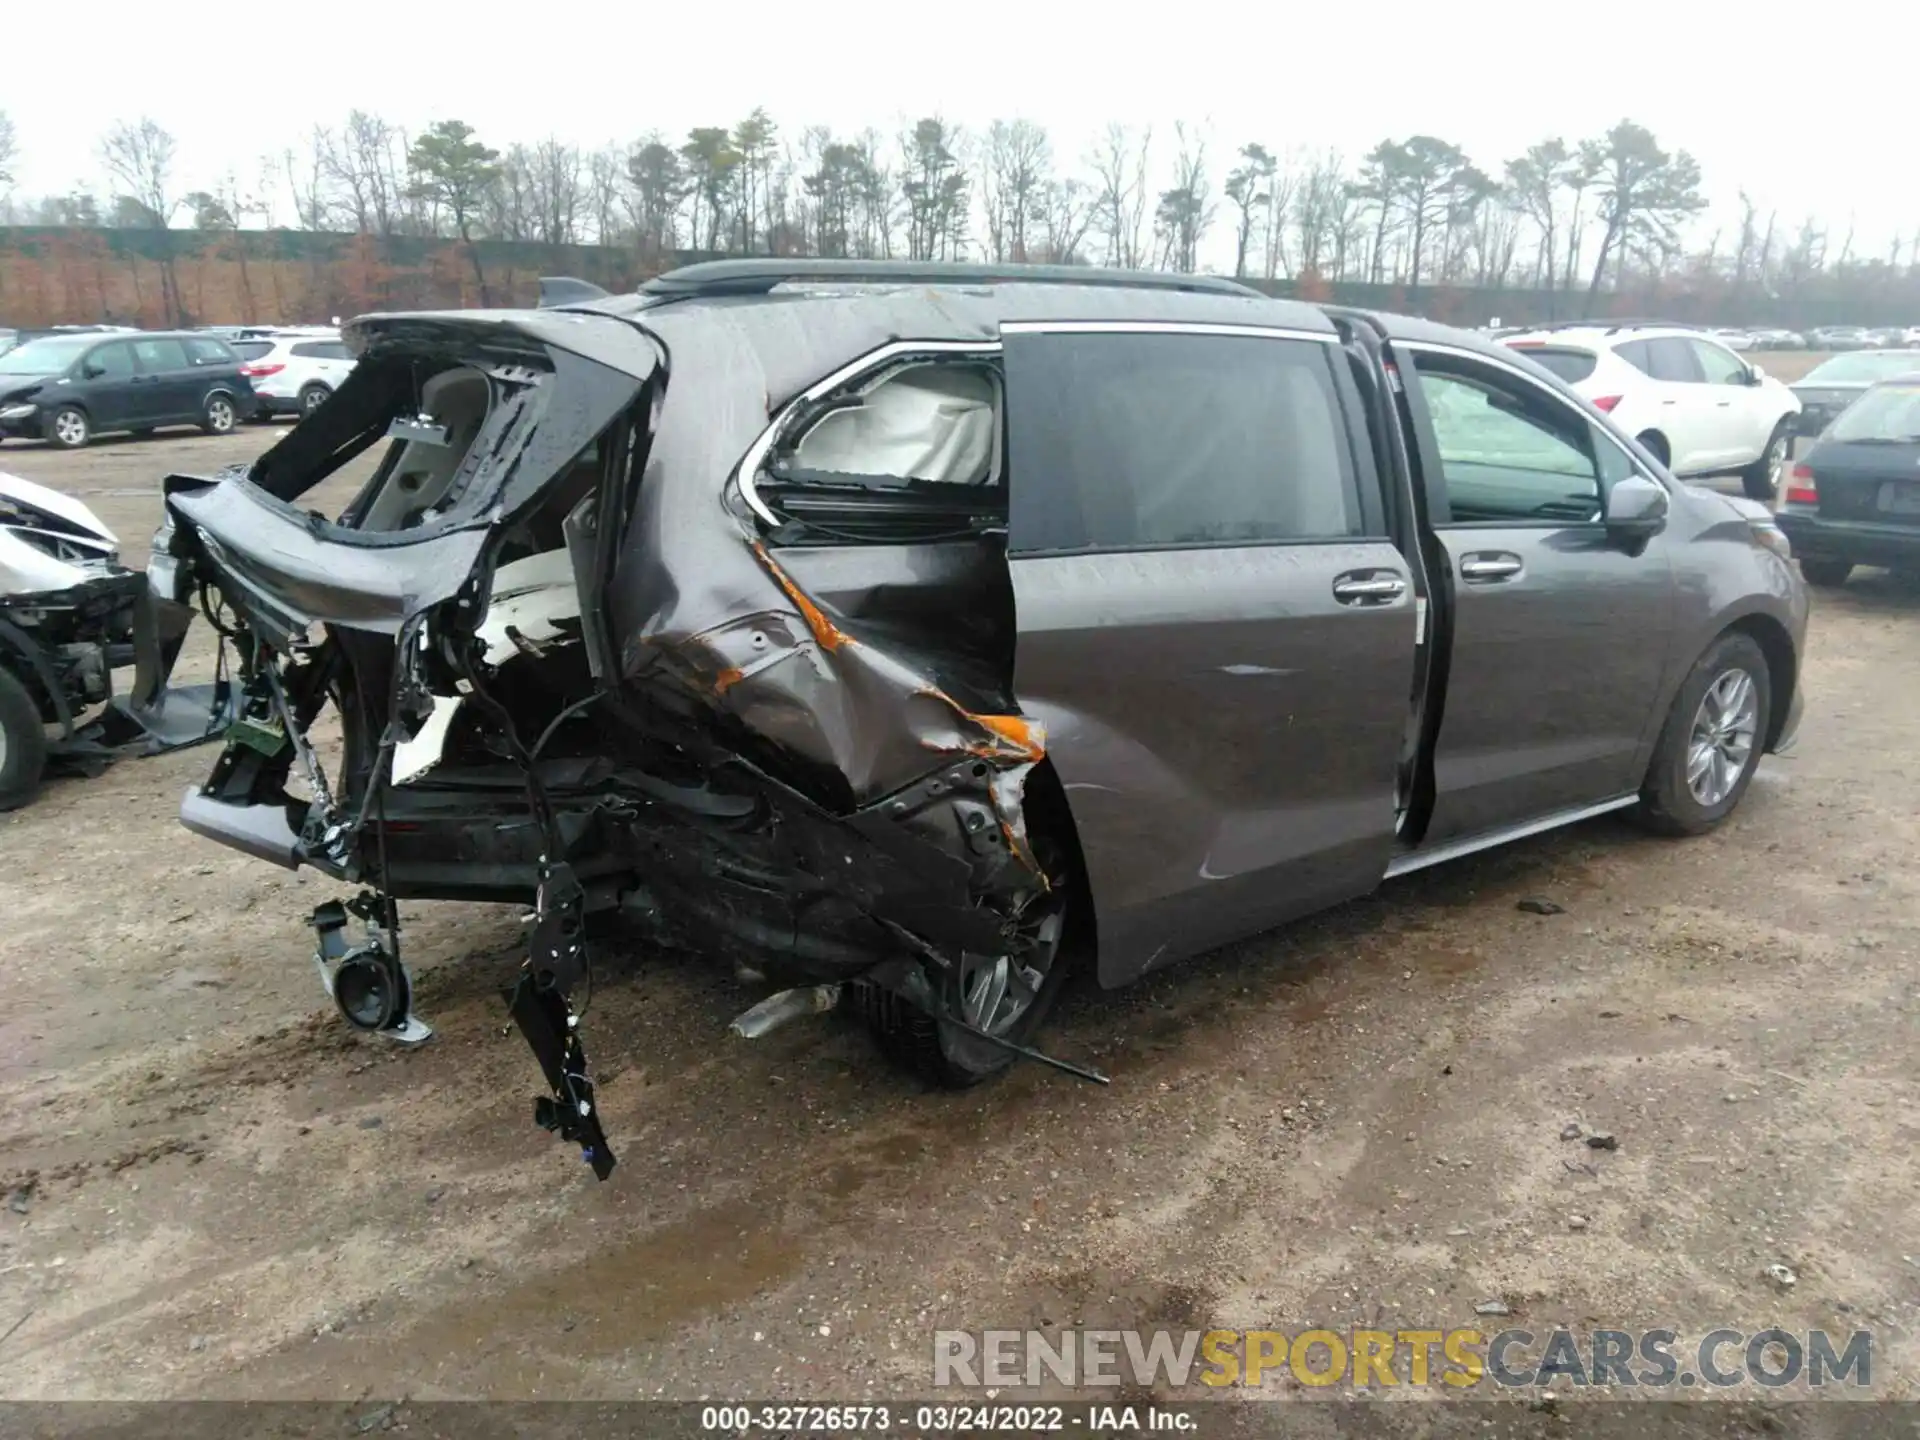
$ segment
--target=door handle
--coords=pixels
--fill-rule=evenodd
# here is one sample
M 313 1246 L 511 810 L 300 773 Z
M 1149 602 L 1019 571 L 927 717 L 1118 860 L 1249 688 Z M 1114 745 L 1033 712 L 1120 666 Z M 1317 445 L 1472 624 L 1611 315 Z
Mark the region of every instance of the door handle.
M 1403 577 L 1391 571 L 1369 572 L 1355 571 L 1335 577 L 1332 588 L 1334 598 L 1342 604 L 1363 606 L 1388 604 L 1400 598 L 1406 592 L 1406 582 Z
M 1460 564 L 1460 572 L 1466 583 L 1487 583 L 1503 581 L 1518 575 L 1523 570 L 1523 563 L 1519 556 L 1505 552 L 1484 552 L 1463 557 Z

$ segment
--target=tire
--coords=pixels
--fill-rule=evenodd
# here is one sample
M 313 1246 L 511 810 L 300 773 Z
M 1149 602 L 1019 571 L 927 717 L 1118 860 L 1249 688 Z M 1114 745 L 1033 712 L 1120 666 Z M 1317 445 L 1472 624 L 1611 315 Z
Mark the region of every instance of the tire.
M 0 667 L 0 811 L 12 810 L 29 802 L 38 791 L 43 777 L 47 755 L 46 734 L 37 703 L 21 681 L 8 670 Z
M 204 405 L 201 426 L 204 433 L 217 436 L 231 433 L 236 426 L 237 412 L 232 399 L 224 393 L 216 392 L 208 397 Z
M 76 449 L 85 447 L 91 439 L 90 421 L 85 411 L 74 405 L 63 405 L 56 410 L 45 426 L 45 436 L 53 444 L 64 449 Z
M 1643 432 L 1636 439 L 1638 443 L 1654 455 L 1664 469 L 1671 466 L 1671 451 L 1666 439 L 1656 431 Z
M 309 415 L 330 397 L 331 391 L 327 386 L 317 383 L 312 383 L 302 388 L 298 395 L 299 417 L 304 418 Z
M 1669 835 L 1698 835 L 1717 827 L 1737 807 L 1756 769 L 1768 729 L 1771 701 L 1770 675 L 1765 655 L 1752 637 L 1736 630 L 1722 635 L 1705 652 L 1679 689 L 1654 751 L 1633 817 L 1653 832 Z M 1689 778 L 1705 759 L 1705 771 Z M 1737 676 L 1746 677 L 1744 693 Z M 1744 735 L 1744 747 L 1734 741 Z
M 889 1060 L 933 1085 L 949 1089 L 969 1088 L 1004 1072 L 1018 1059 L 1013 1053 L 933 1017 L 894 992 L 863 982 L 851 988 L 852 1005 Z M 1061 859 L 1068 847 L 1058 841 L 1061 829 L 1035 827 L 1034 844 L 1054 883 L 1049 911 L 1035 923 L 1054 926 L 1048 963 L 1034 995 L 1010 1023 L 992 1029 L 1015 1043 L 1029 1045 L 1073 971 L 1081 949 L 1079 941 L 1086 914 L 1084 885 Z M 1040 807 L 1029 803 L 1030 819 Z
M 1740 472 L 1743 491 L 1750 498 L 1763 501 L 1771 500 L 1777 495 L 1780 476 L 1784 472 L 1791 453 L 1793 434 L 1789 421 L 1783 418 L 1773 430 L 1765 448 L 1759 458 Z
M 1826 588 L 1843 586 L 1854 567 L 1853 563 L 1843 560 L 1802 558 L 1799 563 L 1804 578 L 1809 585 Z

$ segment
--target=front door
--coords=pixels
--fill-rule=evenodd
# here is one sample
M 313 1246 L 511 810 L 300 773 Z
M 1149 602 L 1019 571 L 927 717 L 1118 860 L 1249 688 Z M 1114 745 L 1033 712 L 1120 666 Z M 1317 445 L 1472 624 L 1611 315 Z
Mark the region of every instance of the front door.
M 1633 471 L 1627 452 L 1583 412 L 1512 366 L 1444 346 L 1398 346 L 1428 489 L 1429 512 L 1449 563 L 1452 637 L 1434 765 L 1436 798 L 1423 846 L 1458 839 L 1619 797 L 1639 788 L 1634 762 L 1650 724 L 1672 637 L 1675 594 L 1664 537 L 1623 548 L 1601 523 L 1604 489 Z
M 93 429 L 98 433 L 138 423 L 143 395 L 131 344 L 125 341 L 115 341 L 97 347 L 88 354 L 79 372 L 81 399 L 87 409 Z
M 1392 859 L 1398 759 L 1407 724 L 1417 641 L 1411 570 L 1392 544 L 1348 364 L 1332 332 L 1042 323 L 1004 326 L 1010 501 L 1009 552 L 1017 619 L 1015 689 L 1023 710 L 1046 723 L 1048 752 L 1067 793 L 1099 917 L 1100 979 L 1112 986 L 1156 965 L 1371 889 Z

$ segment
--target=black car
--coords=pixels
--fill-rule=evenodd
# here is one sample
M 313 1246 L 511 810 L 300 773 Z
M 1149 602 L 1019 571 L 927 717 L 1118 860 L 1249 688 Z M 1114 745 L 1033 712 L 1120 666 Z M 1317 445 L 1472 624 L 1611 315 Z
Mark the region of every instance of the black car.
M 1837 417 L 1791 473 L 1778 523 L 1789 537 L 1806 579 L 1815 585 L 1840 586 L 1857 564 L 1881 565 L 1905 572 L 1920 571 L 1920 373 L 1877 384 Z
M 144 434 L 165 426 L 194 425 L 211 434 L 225 434 L 258 406 L 237 352 L 217 337 L 187 332 L 44 335 L 0 354 L 0 438 L 40 438 L 67 449 L 83 446 L 96 434 L 119 431 Z

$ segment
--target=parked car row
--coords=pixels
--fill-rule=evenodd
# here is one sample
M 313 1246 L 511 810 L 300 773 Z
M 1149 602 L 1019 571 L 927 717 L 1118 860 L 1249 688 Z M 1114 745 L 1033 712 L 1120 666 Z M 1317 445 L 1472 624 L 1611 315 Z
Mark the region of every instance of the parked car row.
M 35 333 L 0 346 L 0 439 L 38 439 L 67 449 L 84 446 L 97 435 L 112 433 L 146 434 L 166 427 L 195 426 L 210 434 L 225 434 L 243 419 L 310 412 L 328 397 L 355 364 L 336 331 L 320 329 L 233 330 L 233 338 L 219 330 L 147 332 L 104 327 L 69 327 Z
M 1824 326 L 1805 331 L 1767 328 L 1749 329 L 1723 328 L 1710 332 L 1715 339 L 1729 348 L 1737 350 L 1757 349 L 1847 351 L 1920 346 L 1920 326 L 1869 328 L 1857 326 Z

